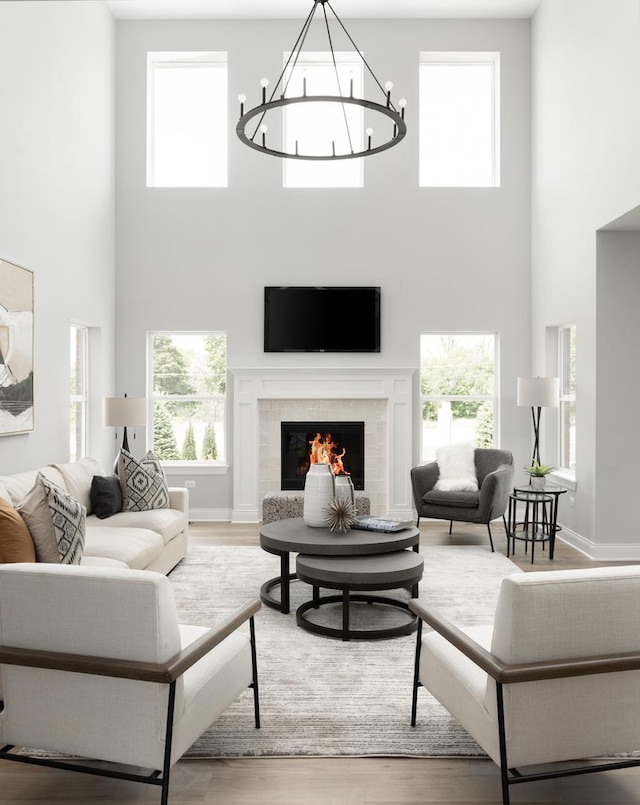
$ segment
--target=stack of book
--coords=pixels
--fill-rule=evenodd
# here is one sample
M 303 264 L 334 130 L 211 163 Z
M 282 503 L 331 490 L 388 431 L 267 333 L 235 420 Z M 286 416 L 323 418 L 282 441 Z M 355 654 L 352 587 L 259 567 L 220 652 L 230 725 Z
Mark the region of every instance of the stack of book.
M 415 523 L 412 521 L 403 521 L 373 516 L 358 516 L 351 527 L 355 529 L 385 532 L 393 532 L 412 527 Z

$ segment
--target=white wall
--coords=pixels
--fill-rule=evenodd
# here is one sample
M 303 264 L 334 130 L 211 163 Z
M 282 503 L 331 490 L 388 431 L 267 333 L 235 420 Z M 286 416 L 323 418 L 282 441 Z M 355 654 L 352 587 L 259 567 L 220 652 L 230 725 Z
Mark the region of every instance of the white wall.
M 530 413 L 515 406 L 516 376 L 529 373 L 530 171 L 530 26 L 528 21 L 356 21 L 347 25 L 381 81 L 393 80 L 399 96 L 408 97 L 408 135 L 400 146 L 366 160 L 364 189 L 282 189 L 281 161 L 245 148 L 234 135 L 230 136 L 228 189 L 149 189 L 145 188 L 146 52 L 156 50 L 223 50 L 229 53 L 230 128 L 235 126 L 240 91 L 257 100 L 260 76 L 278 77 L 282 51 L 291 48 L 302 21 L 196 22 L 117 22 L 117 385 L 120 393 L 145 394 L 145 332 L 156 329 L 220 329 L 228 332 L 228 356 L 230 368 L 298 366 L 326 368 L 330 366 L 419 367 L 419 333 L 434 330 L 494 330 L 500 332 L 501 445 L 513 451 L 520 466 L 530 452 Z M 465 190 L 418 188 L 417 95 L 420 50 L 477 50 L 501 52 L 502 124 L 502 188 Z M 266 354 L 262 351 L 262 287 L 281 284 L 373 284 L 382 286 L 382 353 L 362 356 Z M 199 478 L 190 498 L 195 509 L 230 508 L 230 477 Z
M 0 438 L 0 470 L 6 474 L 69 458 L 69 326 L 72 319 L 98 328 L 92 332 L 94 367 L 91 391 L 96 423 L 90 446 L 92 454 L 102 458 L 114 448 L 110 439 L 106 446 L 100 411 L 102 395 L 112 393 L 114 289 L 114 162 L 113 155 L 114 23 L 101 2 L 2 2 L 0 10 L 0 257 L 34 270 L 35 296 L 34 338 L 35 429 L 31 434 Z
M 640 5 L 638 0 L 543 0 L 533 22 L 533 206 L 532 231 L 533 369 L 537 374 L 552 373 L 556 367 L 545 365 L 545 330 L 574 321 L 577 327 L 577 486 L 574 510 L 562 502 L 560 514 L 567 536 L 591 555 L 600 558 L 640 558 L 640 539 L 623 536 L 608 518 L 626 495 L 634 496 L 637 444 L 632 440 L 631 449 L 621 456 L 616 476 L 621 485 L 600 484 L 598 444 L 619 442 L 625 426 L 625 406 L 619 395 L 630 367 L 613 345 L 612 332 L 622 339 L 629 337 L 628 318 L 618 316 L 615 294 L 622 303 L 629 292 L 637 300 L 636 287 L 630 279 L 618 286 L 606 281 L 601 286 L 597 280 L 603 271 L 613 271 L 611 264 L 599 266 L 596 249 L 596 231 L 640 203 L 640 65 Z M 598 378 L 615 376 L 619 383 L 608 389 Z M 613 393 L 621 405 L 614 410 L 605 400 Z M 606 259 L 610 261 L 613 251 L 605 249 Z M 545 457 L 554 448 L 546 444 Z M 599 287 L 607 292 L 600 300 Z

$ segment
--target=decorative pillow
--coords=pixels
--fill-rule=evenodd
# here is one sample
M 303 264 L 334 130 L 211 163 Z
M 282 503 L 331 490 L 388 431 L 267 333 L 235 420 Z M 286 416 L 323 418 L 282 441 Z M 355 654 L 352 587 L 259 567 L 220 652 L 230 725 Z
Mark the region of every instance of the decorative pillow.
M 64 490 L 39 474 L 35 484 L 18 508 L 28 527 L 34 542 L 37 561 L 67 564 L 79 564 L 83 554 L 86 522 L 86 508 Z
M 118 475 L 106 476 L 97 475 L 93 477 L 91 484 L 90 496 L 93 513 L 100 519 L 105 519 L 121 511 L 123 504 L 121 488 Z
M 34 544 L 26 524 L 18 512 L 7 500 L 0 498 L 0 563 L 25 562 L 36 562 L 36 557 Z
M 122 448 L 118 458 L 118 470 L 123 500 L 122 511 L 144 511 L 152 509 L 169 508 L 169 494 L 165 476 L 159 461 L 150 450 L 140 462 Z
M 441 491 L 478 491 L 478 485 L 475 468 L 474 455 L 475 449 L 471 441 L 440 446 L 436 451 L 436 459 L 439 470 L 439 478 L 434 488 Z
M 38 475 L 34 484 L 16 508 L 25 522 L 31 535 L 35 548 L 37 562 L 60 563 L 60 556 L 58 550 L 57 542 L 45 491 L 41 481 L 42 476 Z

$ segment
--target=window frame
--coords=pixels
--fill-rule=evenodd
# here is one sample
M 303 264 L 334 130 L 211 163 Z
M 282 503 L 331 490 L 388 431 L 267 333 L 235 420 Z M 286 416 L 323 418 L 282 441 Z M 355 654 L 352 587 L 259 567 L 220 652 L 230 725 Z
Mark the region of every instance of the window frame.
M 358 164 L 358 178 L 357 183 L 349 184 L 288 184 L 287 170 L 293 170 L 303 161 L 283 159 L 282 176 L 283 188 L 288 190 L 303 189 L 356 189 L 364 187 L 364 158 L 360 157 L 349 160 L 339 160 L 332 163 L 323 161 L 302 163 L 315 166 L 313 170 L 319 173 L 326 170 L 328 165 L 337 168 Z M 335 51 L 334 54 L 338 68 L 357 69 L 359 76 L 359 87 L 354 86 L 354 95 L 363 94 L 364 90 L 364 67 L 361 54 L 356 51 Z M 333 64 L 330 51 L 304 51 L 299 53 L 296 66 L 296 72 L 305 68 L 312 69 L 317 66 L 332 68 Z M 282 116 L 282 134 L 283 150 L 287 151 L 287 122 L 289 111 L 299 112 L 304 109 L 304 104 L 297 104 L 293 107 L 283 107 Z M 365 134 L 364 109 L 350 105 L 349 110 L 352 116 L 358 114 L 360 129 L 359 133 L 361 140 L 359 145 L 361 149 Z M 283 62 L 285 67 L 292 53 L 286 51 L 283 55 Z M 290 68 L 284 77 L 284 85 L 287 85 Z M 327 94 L 338 94 L 335 92 Z
M 88 451 L 89 417 L 89 327 L 72 321 L 70 325 L 70 399 L 69 422 L 69 455 L 70 461 L 77 460 L 87 455 Z M 77 371 L 79 363 L 81 368 L 80 374 L 81 384 L 76 383 L 78 376 Z M 81 427 L 78 429 L 78 413 L 80 411 Z M 73 383 L 73 373 L 75 367 L 76 384 Z M 75 416 L 76 428 L 71 428 Z M 74 355 L 75 359 L 72 365 Z
M 229 95 L 228 84 L 228 51 L 147 51 L 147 86 L 146 93 L 147 111 L 146 134 L 146 187 L 150 189 L 165 189 L 182 188 L 195 189 L 224 188 L 228 187 L 229 164 L 228 155 L 228 99 Z M 225 116 L 221 128 L 225 131 L 224 164 L 220 166 L 221 173 L 224 172 L 224 182 L 194 185 L 185 183 L 175 184 L 156 184 L 156 175 L 155 98 L 155 66 L 172 67 L 179 69 L 195 69 L 203 67 L 216 67 L 225 70 L 225 83 L 224 98 L 220 98 L 220 115 Z
M 499 386 L 499 334 L 495 331 L 429 331 L 420 333 L 420 357 L 419 380 L 420 410 L 420 440 L 419 451 L 420 463 L 427 463 L 433 461 L 434 457 L 430 455 L 426 455 L 424 450 L 423 425 L 424 418 L 422 412 L 426 403 L 433 401 L 447 401 L 451 402 L 468 401 L 491 402 L 493 410 L 493 420 L 492 447 L 499 447 L 499 407 L 500 403 Z M 423 363 L 422 340 L 424 336 L 443 337 L 493 337 L 493 393 L 488 395 L 464 395 L 442 394 L 425 395 L 422 391 L 422 380 L 423 376 L 422 367 Z
M 576 327 L 575 322 L 558 327 L 558 363 L 559 385 L 558 420 L 558 458 L 559 468 L 561 472 L 575 478 L 576 468 L 577 427 L 576 418 Z M 569 406 L 574 406 L 574 425 L 573 452 L 571 448 L 571 427 L 567 433 L 566 417 L 570 416 L 570 412 L 566 413 Z M 564 463 L 568 453 L 569 460 L 568 465 Z M 572 457 L 574 467 L 570 466 Z
M 500 166 L 501 162 L 501 123 L 500 102 L 501 98 L 500 83 L 500 51 L 421 51 L 419 69 L 419 96 L 420 100 L 419 119 L 419 168 L 418 183 L 421 188 L 495 189 L 501 186 Z M 434 184 L 423 182 L 423 165 L 428 148 L 423 136 L 423 115 L 427 111 L 423 108 L 422 93 L 423 69 L 431 65 L 469 66 L 490 65 L 492 72 L 492 105 L 491 153 L 490 184 Z
M 164 468 L 188 468 L 189 474 L 217 474 L 226 473 L 228 469 L 228 337 L 227 331 L 215 330 L 154 330 L 147 332 L 147 403 L 148 407 L 147 418 L 147 442 L 153 450 L 154 434 L 154 403 L 170 400 L 177 402 L 195 402 L 218 401 L 222 402 L 222 410 L 224 437 L 224 454 L 222 458 L 207 460 L 188 460 L 184 459 L 174 460 L 161 459 Z M 225 336 L 225 394 L 211 392 L 207 394 L 173 395 L 161 394 L 154 392 L 154 350 L 153 345 L 155 336 L 204 336 Z

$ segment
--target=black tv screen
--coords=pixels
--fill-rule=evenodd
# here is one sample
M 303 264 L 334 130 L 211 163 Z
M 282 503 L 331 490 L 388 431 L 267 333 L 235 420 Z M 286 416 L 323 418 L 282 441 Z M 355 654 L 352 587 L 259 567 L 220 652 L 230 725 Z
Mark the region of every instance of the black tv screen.
M 380 287 L 284 287 L 265 287 L 264 328 L 264 352 L 380 352 Z

